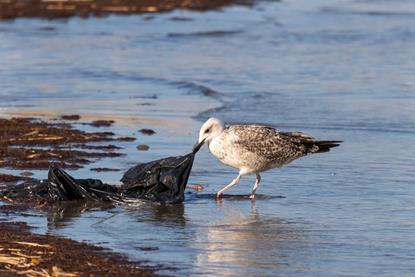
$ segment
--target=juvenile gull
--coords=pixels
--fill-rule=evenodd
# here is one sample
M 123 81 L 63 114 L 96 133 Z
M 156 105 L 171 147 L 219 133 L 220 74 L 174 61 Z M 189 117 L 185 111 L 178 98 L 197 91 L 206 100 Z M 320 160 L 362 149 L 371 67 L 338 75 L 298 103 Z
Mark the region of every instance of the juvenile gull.
M 263 125 L 233 125 L 226 128 L 222 121 L 216 118 L 209 118 L 202 126 L 200 130 L 198 142 L 198 147 L 207 142 L 211 153 L 226 165 L 239 169 L 239 174 L 232 182 L 217 192 L 216 196 L 219 197 L 225 192 L 240 181 L 241 176 L 253 173 L 256 173 L 256 180 L 251 193 L 250 198 L 255 198 L 255 194 L 261 179 L 260 172 L 275 168 L 280 167 L 300 157 L 310 154 L 327 152 L 333 147 L 339 146 L 342 141 L 319 141 L 307 134 L 300 132 L 282 132 L 277 130 L 272 127 Z

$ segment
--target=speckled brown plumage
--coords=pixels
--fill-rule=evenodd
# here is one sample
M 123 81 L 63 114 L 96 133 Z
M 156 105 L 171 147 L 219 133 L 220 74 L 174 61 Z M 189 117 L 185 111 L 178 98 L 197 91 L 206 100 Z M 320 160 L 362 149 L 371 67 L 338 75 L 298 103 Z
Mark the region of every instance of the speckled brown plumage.
M 250 197 L 253 198 L 261 180 L 260 173 L 264 171 L 282 166 L 298 158 L 309 154 L 316 153 L 327 152 L 333 147 L 339 146 L 340 141 L 319 141 L 307 134 L 300 132 L 281 132 L 269 126 L 259 125 L 234 125 L 226 128 L 223 122 L 216 118 L 211 118 L 202 125 L 199 134 L 198 146 L 206 141 L 209 145 L 210 152 L 222 162 L 227 165 L 239 169 L 238 177 L 222 189 L 216 193 L 218 198 L 226 191 L 239 182 L 241 176 L 253 173 L 256 173 L 256 180 Z
M 313 137 L 307 134 L 300 132 L 281 132 L 269 126 L 257 125 L 234 125 L 224 129 L 221 135 L 214 139 L 211 149 L 212 153 L 226 164 L 239 168 L 244 167 L 249 169 L 244 170 L 249 173 L 267 170 L 275 167 L 279 167 L 307 154 L 326 152 L 332 147 L 338 146 L 339 141 L 318 141 Z M 238 156 L 240 160 L 237 162 Z

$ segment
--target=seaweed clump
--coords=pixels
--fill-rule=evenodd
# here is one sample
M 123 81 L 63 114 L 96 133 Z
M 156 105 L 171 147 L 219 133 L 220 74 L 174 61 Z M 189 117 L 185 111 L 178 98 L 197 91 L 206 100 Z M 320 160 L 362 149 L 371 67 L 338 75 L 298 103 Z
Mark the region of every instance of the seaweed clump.
M 251 0 L 159 0 L 93 0 L 89 1 L 69 0 L 13 0 L 9 1 L 0 1 L 0 19 L 11 19 L 19 17 L 60 18 L 75 16 L 87 17 L 90 16 L 104 16 L 112 13 L 123 14 L 135 14 L 146 13 L 165 12 L 177 9 L 186 9 L 202 11 L 219 8 L 231 4 L 251 4 Z
M 117 150 L 109 145 L 97 145 L 97 143 L 107 142 L 119 140 L 112 132 L 87 132 L 75 129 L 69 123 L 55 122 L 51 123 L 32 118 L 14 118 L 10 119 L 0 119 L 0 167 L 25 170 L 36 169 L 47 169 L 52 165 L 68 169 L 77 169 L 83 167 L 83 165 L 91 163 L 95 159 L 109 157 L 117 157 L 123 155 L 112 150 Z M 90 150 L 85 152 L 84 148 Z M 4 176 L 6 177 L 10 179 L 10 176 Z

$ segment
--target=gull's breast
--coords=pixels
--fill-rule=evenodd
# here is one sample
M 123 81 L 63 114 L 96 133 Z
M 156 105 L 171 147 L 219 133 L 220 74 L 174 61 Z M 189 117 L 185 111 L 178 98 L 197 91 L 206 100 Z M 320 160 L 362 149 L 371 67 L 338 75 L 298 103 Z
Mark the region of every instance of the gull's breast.
M 256 172 L 261 170 L 262 165 L 259 160 L 262 160 L 256 154 L 243 148 L 239 145 L 234 143 L 233 140 L 226 136 L 221 135 L 213 139 L 209 144 L 209 149 L 212 154 L 216 157 L 223 163 L 230 166 L 241 170 L 245 173 L 251 173 Z

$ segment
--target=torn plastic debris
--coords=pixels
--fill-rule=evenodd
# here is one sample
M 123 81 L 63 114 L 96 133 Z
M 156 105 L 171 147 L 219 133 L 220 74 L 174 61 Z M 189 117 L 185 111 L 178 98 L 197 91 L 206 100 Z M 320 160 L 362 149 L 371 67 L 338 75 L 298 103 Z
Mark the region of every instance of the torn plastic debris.
M 118 187 L 103 183 L 101 180 L 93 179 L 75 179 L 61 169 L 56 167 L 50 168 L 47 180 L 36 180 L 28 181 L 16 186 L 4 190 L 0 192 L 0 197 L 5 197 L 13 199 L 20 199 L 34 196 L 52 202 L 79 200 L 106 201 L 127 202 L 136 199 L 146 199 L 152 201 L 166 203 L 179 203 L 184 201 L 184 193 L 191 170 L 196 152 L 200 149 L 200 144 L 194 148 L 193 152 L 183 156 L 170 157 L 146 163 L 140 164 L 129 169 L 121 179 L 122 185 Z

